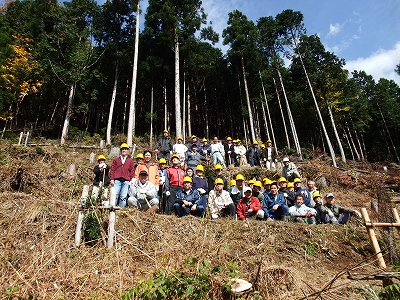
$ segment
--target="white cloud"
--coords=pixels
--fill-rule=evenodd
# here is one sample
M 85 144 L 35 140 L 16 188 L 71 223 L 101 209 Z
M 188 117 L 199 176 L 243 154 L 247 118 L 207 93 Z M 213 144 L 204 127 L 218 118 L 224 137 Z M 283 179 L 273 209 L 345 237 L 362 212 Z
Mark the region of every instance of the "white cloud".
M 334 24 L 330 24 L 330 26 L 328 27 L 330 27 L 329 31 L 328 36 L 334 36 L 338 34 L 342 29 L 343 25 L 342 25 L 338 23 Z
M 368 57 L 366 58 L 359 58 L 356 60 L 346 62 L 345 68 L 351 72 L 364 70 L 367 74 L 372 75 L 376 82 L 381 78 L 385 78 L 390 80 L 394 80 L 400 86 L 400 77 L 394 70 L 400 62 L 400 40 L 395 45 L 393 49 L 388 50 L 380 49 Z

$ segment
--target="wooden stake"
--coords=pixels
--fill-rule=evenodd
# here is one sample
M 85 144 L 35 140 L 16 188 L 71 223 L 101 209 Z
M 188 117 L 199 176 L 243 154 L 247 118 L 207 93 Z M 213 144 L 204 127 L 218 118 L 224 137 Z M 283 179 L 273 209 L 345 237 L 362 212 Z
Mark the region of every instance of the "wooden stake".
M 379 266 L 383 269 L 386 269 L 386 265 L 382 255 L 381 250 L 374 231 L 373 227 L 367 225 L 369 223 L 372 224 L 367 211 L 366 208 L 361 208 L 361 213 L 363 218 L 366 225 L 367 233 L 368 233 L 369 237 L 376 255 Z
M 115 210 L 110 210 L 109 218 L 108 235 L 107 248 L 110 249 L 113 247 L 114 238 L 115 232 L 114 227 L 115 229 L 115 221 L 116 217 L 115 214 Z M 115 188 L 112 186 L 110 189 L 110 207 L 114 207 L 115 205 L 115 196 L 116 198 Z

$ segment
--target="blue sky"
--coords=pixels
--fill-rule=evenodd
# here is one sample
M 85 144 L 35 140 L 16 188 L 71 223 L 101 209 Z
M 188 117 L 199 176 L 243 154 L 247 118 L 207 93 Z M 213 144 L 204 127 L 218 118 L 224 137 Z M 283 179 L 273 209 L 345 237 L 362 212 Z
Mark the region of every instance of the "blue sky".
M 395 80 L 400 86 L 400 76 L 394 72 L 396 65 L 400 63 L 400 0 L 315 0 L 203 0 L 203 6 L 208 16 L 208 21 L 212 21 L 213 28 L 221 35 L 222 31 L 227 25 L 228 13 L 236 9 L 244 13 L 247 17 L 255 22 L 262 16 L 274 16 L 286 9 L 301 11 L 304 16 L 304 22 L 308 35 L 318 34 L 326 49 L 345 59 L 348 71 L 359 70 L 364 70 L 377 80 L 382 77 Z M 143 21 L 148 0 L 143 0 L 141 4 L 143 12 L 141 16 Z M 216 45 L 226 51 L 227 48 L 221 44 Z

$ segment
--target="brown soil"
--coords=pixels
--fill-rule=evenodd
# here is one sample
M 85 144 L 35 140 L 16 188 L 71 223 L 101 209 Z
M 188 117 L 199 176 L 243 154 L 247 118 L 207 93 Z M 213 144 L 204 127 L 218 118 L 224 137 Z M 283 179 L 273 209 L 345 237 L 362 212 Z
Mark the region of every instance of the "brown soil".
M 42 147 L 46 154 L 37 154 L 34 148 L 17 147 L 4 143 L 0 145 L 0 189 L 1 213 L 0 274 L 1 294 L 3 298 L 68 299 L 119 299 L 142 280 L 152 278 L 157 270 L 164 269 L 168 273 L 184 268 L 187 272 L 200 273 L 202 261 L 206 261 L 220 270 L 210 274 L 212 288 L 208 295 L 210 299 L 226 298 L 222 292 L 222 285 L 229 280 L 229 270 L 236 263 L 235 269 L 240 277 L 253 283 L 263 299 L 327 299 L 362 299 L 365 295 L 358 287 L 371 284 L 377 289 L 382 288 L 382 282 L 375 280 L 365 281 L 348 279 L 349 274 L 375 274 L 380 273 L 363 222 L 354 218 L 345 226 L 321 225 L 313 226 L 280 222 L 251 222 L 247 228 L 240 221 L 226 220 L 213 221 L 189 217 L 179 219 L 174 216 L 152 215 L 129 209 L 117 211 L 116 232 L 116 242 L 113 250 L 107 250 L 101 238 L 91 246 L 84 244 L 77 248 L 73 244 L 81 192 L 84 184 L 90 184 L 93 178 L 89 157 L 91 150 L 81 150 L 54 146 Z M 329 160 L 315 159 L 298 164 L 303 175 L 313 179 L 324 177 L 329 186 L 321 192 L 334 192 L 339 204 L 356 208 L 367 207 L 372 220 L 377 220 L 379 215 L 369 209 L 372 201 L 377 201 L 376 190 L 380 182 L 399 183 L 398 167 L 390 164 L 388 174 L 384 174 L 379 164 L 358 163 L 352 162 L 343 167 L 346 171 L 339 170 L 329 166 Z M 225 172 L 228 178 L 242 172 L 247 178 L 268 176 L 274 179 L 281 174 L 253 168 L 230 168 Z M 108 213 L 97 208 L 95 212 L 105 227 L 103 235 L 107 233 Z M 376 230 L 389 269 L 392 265 L 386 254 L 389 250 L 385 245 L 380 231 Z M 77 166 L 77 176 L 69 176 L 68 168 L 72 162 Z M 187 261 L 194 261 L 194 268 L 189 269 Z M 250 299 L 255 296 L 250 293 L 246 296 Z

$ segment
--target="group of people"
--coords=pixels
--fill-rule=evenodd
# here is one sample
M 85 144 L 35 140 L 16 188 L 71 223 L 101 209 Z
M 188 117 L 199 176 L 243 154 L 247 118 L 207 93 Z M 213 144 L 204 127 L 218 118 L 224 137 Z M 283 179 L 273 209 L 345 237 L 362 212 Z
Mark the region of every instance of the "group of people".
M 223 174 L 223 161 L 217 161 L 214 166 L 214 173 L 206 179 L 204 175 L 204 167 L 200 162 L 210 157 L 197 152 L 197 146 L 191 146 L 192 152 L 183 154 L 173 153 L 168 157 L 169 152 L 157 147 L 157 153 L 162 154 L 158 161 L 158 165 L 152 162 L 152 151 L 148 150 L 136 155 L 136 163 L 129 155 L 129 145 L 123 143 L 120 147 L 120 155 L 113 160 L 111 166 L 106 164 L 104 155 L 98 155 L 98 163 L 93 170 L 96 176 L 93 185 L 113 186 L 115 191 L 115 198 L 104 204 L 121 207 L 132 206 L 142 210 L 151 209 L 169 215 L 174 212 L 179 218 L 188 215 L 204 217 L 208 206 L 210 218 L 214 219 L 225 217 L 235 218 L 245 221 L 253 219 L 272 221 L 277 220 L 283 220 L 313 224 L 322 223 L 343 224 L 347 222 L 351 215 L 361 215 L 358 211 L 337 205 L 332 193 L 325 194 L 325 204 L 313 181 L 308 182 L 307 188 L 303 188 L 299 173 L 293 163 L 287 158 L 283 159 L 282 177 L 275 181 L 266 178 L 262 180 L 246 180 L 242 174 L 237 174 L 236 178 L 228 183 L 226 178 Z M 167 157 L 171 165 L 167 167 Z M 289 183 L 287 178 L 292 178 Z

